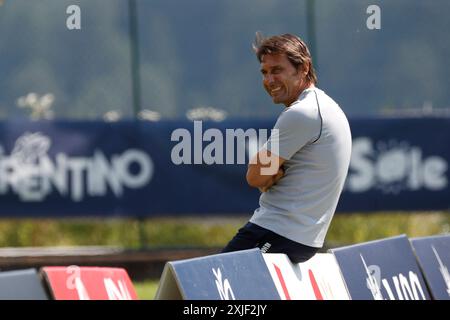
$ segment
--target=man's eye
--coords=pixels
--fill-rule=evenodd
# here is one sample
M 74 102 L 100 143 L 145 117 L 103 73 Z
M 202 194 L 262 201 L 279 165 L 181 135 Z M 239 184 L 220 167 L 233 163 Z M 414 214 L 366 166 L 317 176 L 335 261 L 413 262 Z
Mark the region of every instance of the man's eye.
M 278 74 L 283 70 L 279 69 L 274 69 L 272 72 L 272 73 L 277 74 Z

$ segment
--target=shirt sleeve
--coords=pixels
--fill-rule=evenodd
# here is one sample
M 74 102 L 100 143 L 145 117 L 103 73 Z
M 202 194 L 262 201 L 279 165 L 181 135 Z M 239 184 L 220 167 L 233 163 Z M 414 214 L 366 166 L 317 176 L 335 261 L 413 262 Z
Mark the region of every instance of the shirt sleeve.
M 268 140 L 263 147 L 273 153 L 287 160 L 291 158 L 294 154 L 307 144 L 317 139 L 320 131 L 320 120 L 316 117 L 312 117 L 305 113 L 297 109 L 285 109 L 279 117 L 274 127 Z

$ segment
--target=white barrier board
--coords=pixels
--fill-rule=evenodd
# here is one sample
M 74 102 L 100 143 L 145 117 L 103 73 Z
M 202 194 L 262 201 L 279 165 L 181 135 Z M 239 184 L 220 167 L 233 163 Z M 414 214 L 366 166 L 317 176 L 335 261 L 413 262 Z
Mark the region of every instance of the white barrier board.
M 334 256 L 329 253 L 319 253 L 309 260 L 303 263 L 293 264 L 285 254 L 263 254 L 264 259 L 280 296 L 283 300 L 349 300 L 350 297 L 348 293 L 338 265 Z

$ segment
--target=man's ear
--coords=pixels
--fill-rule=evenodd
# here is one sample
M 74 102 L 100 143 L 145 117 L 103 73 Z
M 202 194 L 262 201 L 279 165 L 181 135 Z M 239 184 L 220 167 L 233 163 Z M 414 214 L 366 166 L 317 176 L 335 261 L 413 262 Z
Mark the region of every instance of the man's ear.
M 309 69 L 309 65 L 301 64 L 299 66 L 298 64 L 297 70 L 297 74 L 300 74 L 301 76 L 301 78 L 306 78 L 307 73 L 308 75 Z
M 309 64 L 306 63 L 300 66 L 301 70 L 301 72 L 306 78 L 306 76 L 309 72 L 310 67 Z

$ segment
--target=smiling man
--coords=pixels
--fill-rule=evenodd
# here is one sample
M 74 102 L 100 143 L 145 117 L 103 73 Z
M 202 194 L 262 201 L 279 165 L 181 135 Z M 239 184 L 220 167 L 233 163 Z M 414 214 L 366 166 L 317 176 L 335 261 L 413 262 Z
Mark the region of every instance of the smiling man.
M 260 247 L 262 252 L 275 253 L 286 253 L 294 263 L 303 262 L 311 258 L 322 246 L 336 208 L 347 175 L 351 152 L 351 132 L 346 116 L 336 102 L 323 91 L 316 87 L 317 80 L 310 53 L 305 43 L 299 37 L 289 34 L 284 34 L 263 39 L 257 35 L 257 40 L 253 47 L 260 63 L 263 85 L 275 104 L 283 104 L 284 108 L 278 118 L 273 133 L 261 150 L 249 163 L 246 177 L 249 185 L 262 191 L 258 207 L 248 223 L 242 227 L 222 252 L 227 252 Z

